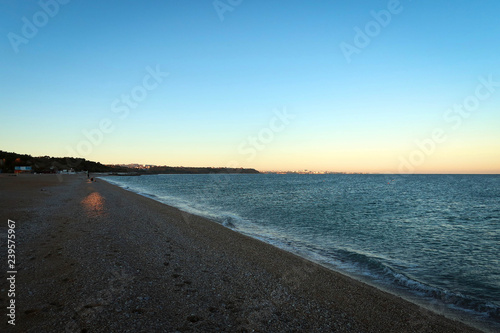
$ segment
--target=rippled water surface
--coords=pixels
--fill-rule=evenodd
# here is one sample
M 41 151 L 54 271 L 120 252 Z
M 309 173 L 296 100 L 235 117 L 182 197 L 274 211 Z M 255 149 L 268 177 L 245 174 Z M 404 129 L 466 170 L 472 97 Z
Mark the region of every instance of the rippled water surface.
M 456 309 L 459 313 L 487 323 L 500 332 L 500 175 L 270 175 L 255 175 L 155 175 L 135 177 L 104 177 L 108 181 L 192 213 L 210 218 L 231 228 L 309 258 L 329 267 L 362 277 L 378 285 L 410 294 L 436 307 Z

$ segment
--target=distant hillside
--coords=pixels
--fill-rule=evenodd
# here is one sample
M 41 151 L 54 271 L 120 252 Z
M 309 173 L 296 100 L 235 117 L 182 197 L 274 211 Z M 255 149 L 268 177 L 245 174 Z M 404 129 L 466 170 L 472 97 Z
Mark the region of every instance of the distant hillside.
M 102 172 L 124 172 L 131 171 L 130 169 L 123 167 L 107 166 L 100 163 L 86 160 L 82 158 L 60 157 L 51 157 L 47 156 L 39 157 L 34 157 L 30 155 L 23 154 L 19 154 L 11 152 L 0 151 L 0 170 L 4 173 L 13 173 L 16 166 L 31 166 L 33 172 L 42 173 L 55 173 L 62 170 L 70 170 L 72 169 L 77 172 L 79 171 Z
M 223 173 L 238 174 L 257 174 L 260 172 L 254 169 L 234 168 L 220 168 L 198 167 L 177 167 L 159 166 L 150 167 L 148 170 L 143 170 L 139 173 L 150 174 L 215 174 Z
M 73 169 L 76 172 L 82 171 L 99 172 L 120 173 L 151 174 L 200 174 L 223 173 L 231 173 L 258 174 L 259 172 L 254 169 L 232 168 L 185 167 L 153 166 L 146 170 L 142 169 L 113 165 L 104 165 L 98 162 L 89 161 L 82 158 L 62 157 L 51 157 L 47 156 L 39 157 L 34 157 L 30 155 L 1 151 L 0 149 L 0 170 L 4 173 L 13 173 L 16 166 L 31 166 L 33 172 L 42 173 L 55 173 L 62 170 L 69 170 Z

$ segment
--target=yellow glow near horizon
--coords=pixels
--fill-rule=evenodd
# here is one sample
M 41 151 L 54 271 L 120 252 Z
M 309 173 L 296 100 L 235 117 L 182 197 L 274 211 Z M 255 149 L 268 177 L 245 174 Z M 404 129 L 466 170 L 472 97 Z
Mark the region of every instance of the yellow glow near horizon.
M 240 154 L 233 149 L 220 147 L 209 149 L 205 146 L 193 144 L 182 146 L 161 148 L 155 145 L 143 146 L 123 145 L 113 146 L 112 151 L 104 147 L 97 147 L 90 155 L 83 158 L 107 164 L 127 164 L 132 163 L 158 165 L 204 167 L 235 167 L 252 168 L 262 171 L 296 171 L 305 170 L 321 172 L 399 173 L 430 173 L 445 174 L 449 173 L 466 174 L 473 173 L 500 174 L 500 145 L 492 144 L 479 146 L 475 144 L 465 145 L 462 141 L 435 149 L 431 154 L 425 154 L 415 147 L 411 149 L 383 149 L 367 148 L 363 149 L 355 145 L 348 145 L 343 149 L 336 147 L 292 146 L 271 146 L 259 152 L 254 156 Z M 63 152 L 46 152 L 40 153 L 11 149 L 4 150 L 30 154 L 34 156 L 48 155 L 56 157 L 69 156 Z

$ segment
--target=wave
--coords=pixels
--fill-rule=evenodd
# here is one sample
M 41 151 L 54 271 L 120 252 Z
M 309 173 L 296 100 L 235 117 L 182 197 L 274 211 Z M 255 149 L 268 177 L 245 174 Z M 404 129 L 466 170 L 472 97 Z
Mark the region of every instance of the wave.
M 394 266 L 410 267 L 410 263 L 395 263 L 388 259 L 372 254 L 367 254 L 349 249 L 335 249 L 327 251 L 300 242 L 277 240 L 272 240 L 266 237 L 257 237 L 260 239 L 280 248 L 299 255 L 329 268 L 362 280 L 375 286 L 403 296 L 410 296 L 411 300 L 424 299 L 423 304 L 431 304 L 434 309 L 441 308 L 442 312 L 458 312 L 465 312 L 480 319 L 491 319 L 496 322 L 500 322 L 500 305 L 479 299 L 426 284 L 405 274 Z
M 269 223 L 263 223 L 257 220 L 249 220 L 233 212 L 227 211 L 206 202 L 203 197 L 190 200 L 175 196 L 166 195 L 167 192 L 159 192 L 140 183 L 131 183 L 123 184 L 122 179 L 116 181 L 107 177 L 106 181 L 128 190 L 178 208 L 184 211 L 207 218 L 219 223 L 228 228 L 260 240 L 318 263 L 326 267 L 357 278 L 393 293 L 406 296 L 413 301 L 419 300 L 421 304 L 428 304 L 436 310 L 450 310 L 461 313 L 465 312 L 473 317 L 492 321 L 500 324 L 500 305 L 495 302 L 489 302 L 423 282 L 411 274 L 419 267 L 414 264 L 399 261 L 377 254 L 366 252 L 361 252 L 353 249 L 330 244 L 323 246 L 303 238 L 300 232 L 294 236 L 290 233 L 271 227 Z M 372 201 L 367 204 L 372 205 Z
M 219 223 L 226 227 L 234 230 L 238 229 L 238 225 L 248 222 L 241 217 L 234 213 L 222 212 L 208 209 L 174 196 L 158 195 L 141 188 L 133 188 L 124 185 L 118 181 L 113 181 L 106 177 L 106 180 L 127 190 L 163 203 L 180 209 L 186 212 L 207 218 Z
M 443 306 L 455 310 L 467 312 L 479 317 L 492 319 L 496 321 L 500 321 L 500 306 L 491 302 L 487 302 L 461 293 L 449 291 L 438 287 L 429 285 L 409 276 L 396 268 L 387 259 L 348 250 L 342 249 L 336 251 L 338 256 L 337 260 L 325 260 L 335 267 L 352 274 L 366 276 L 377 285 L 386 287 L 391 290 L 402 291 L 426 300 L 435 306 Z

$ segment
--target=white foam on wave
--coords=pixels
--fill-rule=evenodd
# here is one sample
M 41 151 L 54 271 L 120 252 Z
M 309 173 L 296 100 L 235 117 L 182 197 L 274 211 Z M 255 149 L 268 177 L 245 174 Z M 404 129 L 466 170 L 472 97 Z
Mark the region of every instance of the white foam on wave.
M 285 235 L 278 230 L 263 226 L 248 220 L 235 213 L 200 204 L 198 200 L 194 203 L 178 197 L 152 194 L 142 187 L 129 184 L 126 185 L 109 177 L 105 177 L 106 181 L 130 191 L 177 208 L 183 211 L 210 219 L 219 223 L 228 228 L 300 256 L 326 267 L 373 285 L 389 292 L 397 294 L 420 304 L 431 303 L 433 310 L 445 308 L 470 313 L 475 316 L 486 317 L 499 313 L 499 307 L 494 304 L 476 304 L 475 300 L 459 294 L 448 292 L 432 286 L 427 285 L 415 279 L 400 272 L 388 263 L 392 263 L 395 267 L 399 266 L 409 268 L 416 265 L 405 262 L 391 262 L 389 258 L 379 257 L 371 253 L 360 253 L 351 249 L 334 249 L 345 253 L 327 253 L 322 249 L 289 235 Z

